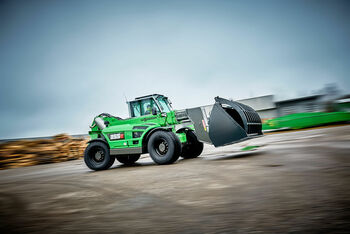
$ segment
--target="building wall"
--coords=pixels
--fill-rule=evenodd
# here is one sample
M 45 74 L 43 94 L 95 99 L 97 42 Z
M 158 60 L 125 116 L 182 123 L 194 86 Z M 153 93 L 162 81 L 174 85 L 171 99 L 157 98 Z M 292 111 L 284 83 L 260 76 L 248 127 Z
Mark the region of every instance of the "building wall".
M 236 100 L 239 102 L 249 106 L 256 110 L 259 115 L 261 119 L 269 119 L 274 118 L 278 116 L 275 103 L 274 100 L 274 96 L 272 95 L 265 95 L 267 96 L 263 96 L 246 99 Z
M 274 97 L 273 95 L 265 95 L 267 96 L 263 96 L 251 98 L 238 100 L 237 101 L 244 104 L 249 106 L 258 111 L 261 110 L 266 110 L 276 108 L 276 106 L 274 100 L 273 101 Z
M 267 95 L 263 96 L 246 99 L 236 100 L 239 102 L 247 105 L 251 107 L 256 110 L 262 120 L 269 119 L 286 115 L 295 113 L 310 112 L 319 112 L 324 111 L 324 105 L 322 100 L 322 96 L 311 96 L 294 99 L 284 100 L 285 101 L 274 102 L 274 95 Z
M 295 113 L 310 112 L 318 112 L 323 110 L 322 106 L 321 105 L 317 99 L 313 99 L 315 100 L 305 100 L 299 101 L 299 100 L 283 103 L 277 103 L 278 116 L 282 116 Z

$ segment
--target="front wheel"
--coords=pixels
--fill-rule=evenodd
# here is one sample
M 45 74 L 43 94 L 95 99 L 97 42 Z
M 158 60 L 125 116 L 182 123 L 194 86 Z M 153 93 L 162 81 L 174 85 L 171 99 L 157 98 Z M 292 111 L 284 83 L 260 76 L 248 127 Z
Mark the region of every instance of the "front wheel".
M 140 154 L 136 154 L 134 155 L 120 155 L 116 156 L 117 161 L 126 165 L 132 165 L 139 159 L 141 155 Z
M 101 142 L 91 142 L 86 148 L 84 154 L 84 160 L 86 165 L 91 169 L 96 171 L 101 170 L 105 170 L 111 167 L 115 161 L 115 157 L 111 157 L 110 154 L 109 149 L 106 144 L 105 144 Z
M 153 133 L 150 138 L 148 142 L 147 148 L 149 153 L 151 157 L 154 162 L 161 165 L 174 163 L 179 157 L 181 152 L 181 143 L 177 136 L 172 132 L 160 131 L 156 131 L 158 132 Z
M 202 142 L 199 142 L 196 136 L 193 132 L 194 131 L 189 131 L 186 133 L 187 141 L 187 142 L 182 149 L 181 157 L 185 159 L 194 158 L 198 157 L 202 152 L 204 146 Z

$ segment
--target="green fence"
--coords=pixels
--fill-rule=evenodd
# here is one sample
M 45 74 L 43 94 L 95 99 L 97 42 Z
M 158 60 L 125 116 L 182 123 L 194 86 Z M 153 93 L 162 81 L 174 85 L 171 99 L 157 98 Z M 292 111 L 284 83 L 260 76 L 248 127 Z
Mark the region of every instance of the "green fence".
M 328 113 L 320 112 L 314 113 L 300 113 L 292 114 L 268 120 L 263 123 L 262 130 L 286 129 L 298 129 L 335 123 L 340 122 L 345 122 L 350 121 L 350 112 L 332 112 Z

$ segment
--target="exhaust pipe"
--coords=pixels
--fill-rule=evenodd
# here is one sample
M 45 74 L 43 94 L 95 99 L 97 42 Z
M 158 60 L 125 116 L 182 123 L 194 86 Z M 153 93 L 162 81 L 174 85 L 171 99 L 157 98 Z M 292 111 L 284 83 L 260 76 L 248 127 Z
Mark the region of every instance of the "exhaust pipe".
M 185 109 L 187 114 L 194 126 L 197 137 L 200 141 L 212 144 L 216 147 L 227 145 L 250 139 L 256 137 L 262 136 L 262 125 L 260 117 L 254 109 L 246 105 L 233 101 L 218 97 L 215 97 L 215 105 L 203 106 L 189 109 Z

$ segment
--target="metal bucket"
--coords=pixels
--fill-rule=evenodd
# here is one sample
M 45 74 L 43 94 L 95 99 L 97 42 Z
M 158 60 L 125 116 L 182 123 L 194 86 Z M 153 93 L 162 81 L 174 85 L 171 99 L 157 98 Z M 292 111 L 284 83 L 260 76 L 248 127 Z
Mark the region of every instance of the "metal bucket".
M 186 109 L 186 113 L 194 125 L 196 136 L 200 141 L 212 144 L 216 147 L 235 143 L 263 135 L 262 132 L 262 125 L 260 117 L 254 109 L 246 105 L 233 101 L 218 97 L 215 97 L 215 105 L 203 106 L 194 108 Z

